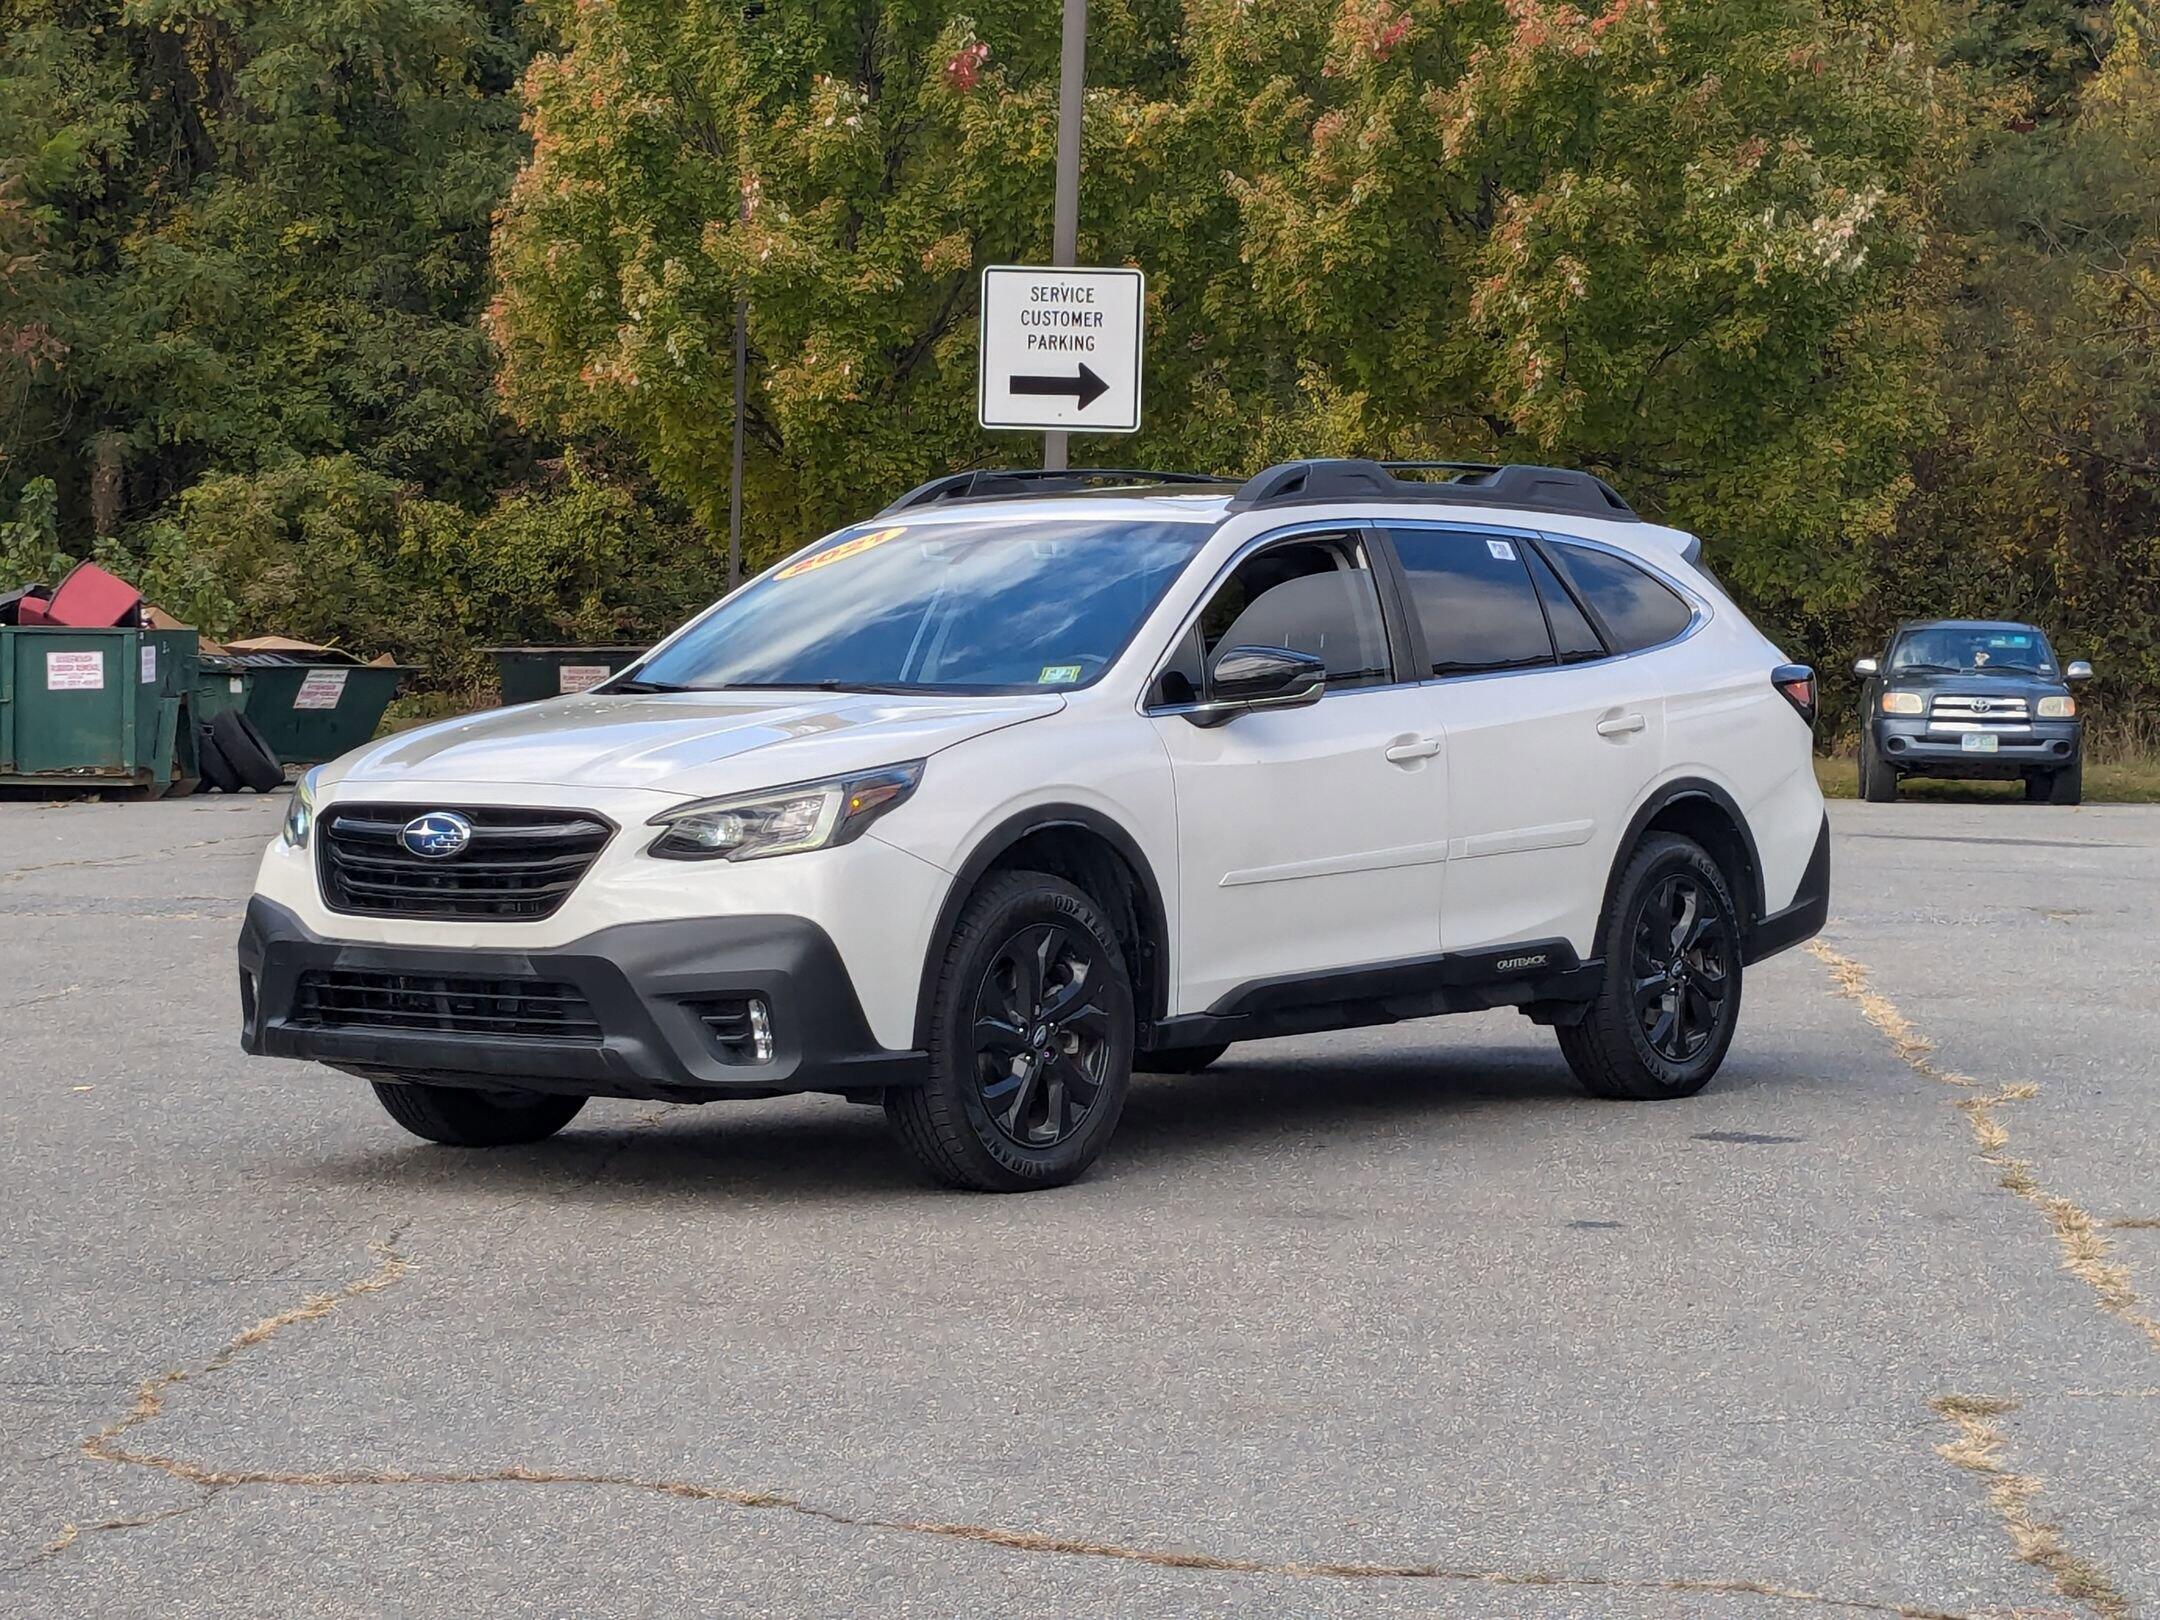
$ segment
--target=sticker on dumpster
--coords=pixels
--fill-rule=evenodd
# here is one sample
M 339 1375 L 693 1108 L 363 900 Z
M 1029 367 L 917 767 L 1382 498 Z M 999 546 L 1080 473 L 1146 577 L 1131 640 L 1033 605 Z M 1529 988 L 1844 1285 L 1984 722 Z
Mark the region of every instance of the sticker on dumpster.
M 613 671 L 607 664 L 595 665 L 567 665 L 559 667 L 559 692 L 566 695 L 585 692 L 607 680 Z
M 140 648 L 140 683 L 151 684 L 157 680 L 157 649 L 155 643 L 146 642 Z
M 294 698 L 293 706 L 295 710 L 326 710 L 338 707 L 350 671 L 342 668 L 312 670 L 304 678 Z
M 47 690 L 52 691 L 76 691 L 101 690 L 105 687 L 104 668 L 104 653 L 100 650 L 83 651 L 52 651 L 47 653 Z

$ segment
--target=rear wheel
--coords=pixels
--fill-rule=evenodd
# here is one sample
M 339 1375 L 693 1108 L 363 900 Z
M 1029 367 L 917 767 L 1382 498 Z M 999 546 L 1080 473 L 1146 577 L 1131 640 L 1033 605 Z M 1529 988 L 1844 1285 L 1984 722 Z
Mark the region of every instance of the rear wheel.
M 1605 973 L 1599 996 L 1578 1024 L 1556 1026 L 1562 1052 L 1579 1082 L 1594 1096 L 1647 1100 L 1683 1097 L 1701 1090 L 1720 1066 L 1736 1028 L 1741 994 L 1739 917 L 1723 872 L 1700 845 L 1676 835 L 1656 834 L 1644 840 L 1623 874 L 1599 934 Z
M 1225 1042 L 1172 1048 L 1142 1053 L 1135 1061 L 1134 1068 L 1140 1072 L 1163 1074 L 1197 1074 L 1208 1068 L 1225 1054 L 1230 1044 Z
M 493 1147 L 528 1144 L 553 1136 L 581 1111 L 587 1098 L 521 1091 L 482 1091 L 403 1083 L 372 1082 L 375 1094 L 391 1117 L 413 1134 L 434 1142 L 461 1147 Z
M 932 1009 L 928 1076 L 923 1086 L 888 1088 L 884 1106 L 896 1134 L 933 1177 L 951 1186 L 986 1191 L 1018 1191 L 1062 1185 L 1086 1171 L 1108 1141 L 1123 1107 L 1134 1054 L 1135 1016 L 1129 977 L 1117 938 L 1093 900 L 1070 884 L 1040 872 L 1007 872 L 991 879 L 969 900 L 945 949 Z
M 1895 771 L 1884 762 L 1868 730 L 1864 726 L 1859 751 L 1858 792 L 1863 800 L 1876 803 L 1895 802 L 1899 785 Z

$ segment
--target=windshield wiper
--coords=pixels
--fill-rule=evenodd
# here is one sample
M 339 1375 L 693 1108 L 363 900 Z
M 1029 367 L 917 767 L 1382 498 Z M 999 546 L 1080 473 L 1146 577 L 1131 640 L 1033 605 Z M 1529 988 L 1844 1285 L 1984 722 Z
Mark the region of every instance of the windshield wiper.
M 616 680 L 605 689 L 611 693 L 674 693 L 692 691 L 696 688 L 634 678 Z
M 1892 671 L 1892 675 L 1918 672 L 1959 673 L 1959 667 L 1935 662 L 1915 661 L 1895 666 Z
M 797 690 L 836 693 L 909 694 L 924 690 L 917 686 L 894 683 L 874 683 L 822 679 L 764 682 L 730 682 L 717 690 Z

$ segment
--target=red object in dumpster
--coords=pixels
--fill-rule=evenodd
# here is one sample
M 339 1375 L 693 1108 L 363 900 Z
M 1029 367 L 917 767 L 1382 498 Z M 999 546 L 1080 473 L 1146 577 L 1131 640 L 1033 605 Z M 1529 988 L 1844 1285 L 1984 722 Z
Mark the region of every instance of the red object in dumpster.
M 33 594 L 25 594 L 16 602 L 14 622 L 19 625 L 41 625 L 49 623 L 49 599 Z
M 51 624 L 80 628 L 100 628 L 137 625 L 142 594 L 132 585 L 87 560 L 74 567 L 55 589 L 43 612 Z

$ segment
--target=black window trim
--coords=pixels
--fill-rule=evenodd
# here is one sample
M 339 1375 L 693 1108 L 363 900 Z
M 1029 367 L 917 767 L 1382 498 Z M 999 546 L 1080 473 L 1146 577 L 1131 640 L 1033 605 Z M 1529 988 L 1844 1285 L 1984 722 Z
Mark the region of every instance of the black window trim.
M 1583 535 L 1553 530 L 1518 528 L 1499 523 L 1453 522 L 1414 518 L 1375 520 L 1404 610 L 1411 600 L 1405 569 L 1386 530 L 1396 528 L 1451 532 L 1475 538 L 1483 536 L 1528 542 L 1545 560 L 1607 649 L 1601 658 L 1560 662 L 1556 651 L 1552 661 L 1533 665 L 1441 675 L 1429 673 L 1432 665 L 1419 620 L 1406 612 L 1407 633 L 1411 644 L 1411 668 L 1425 671 L 1420 684 L 1532 677 L 1557 671 L 1588 669 L 1668 649 L 1690 639 L 1710 619 L 1711 607 L 1700 595 L 1636 552 Z M 1651 646 L 1620 652 L 1611 651 L 1617 641 L 1606 622 L 1582 596 L 1552 548 L 1562 543 L 1594 549 L 1634 566 L 1674 592 L 1690 610 L 1689 624 L 1676 636 Z
M 1199 704 L 1164 704 L 1153 701 L 1157 685 L 1183 642 L 1191 634 L 1215 596 L 1237 568 L 1255 554 L 1277 544 L 1320 537 L 1355 538 L 1365 549 L 1367 564 L 1379 598 L 1391 669 L 1387 680 L 1324 689 L 1320 701 L 1423 684 L 1416 672 L 1425 666 L 1413 654 L 1411 637 L 1414 621 L 1407 616 L 1400 567 L 1381 527 L 1368 517 L 1347 516 L 1333 521 L 1309 520 L 1250 537 L 1223 561 L 1169 635 L 1139 689 L 1138 710 L 1149 717 L 1176 716 L 1198 708 Z

